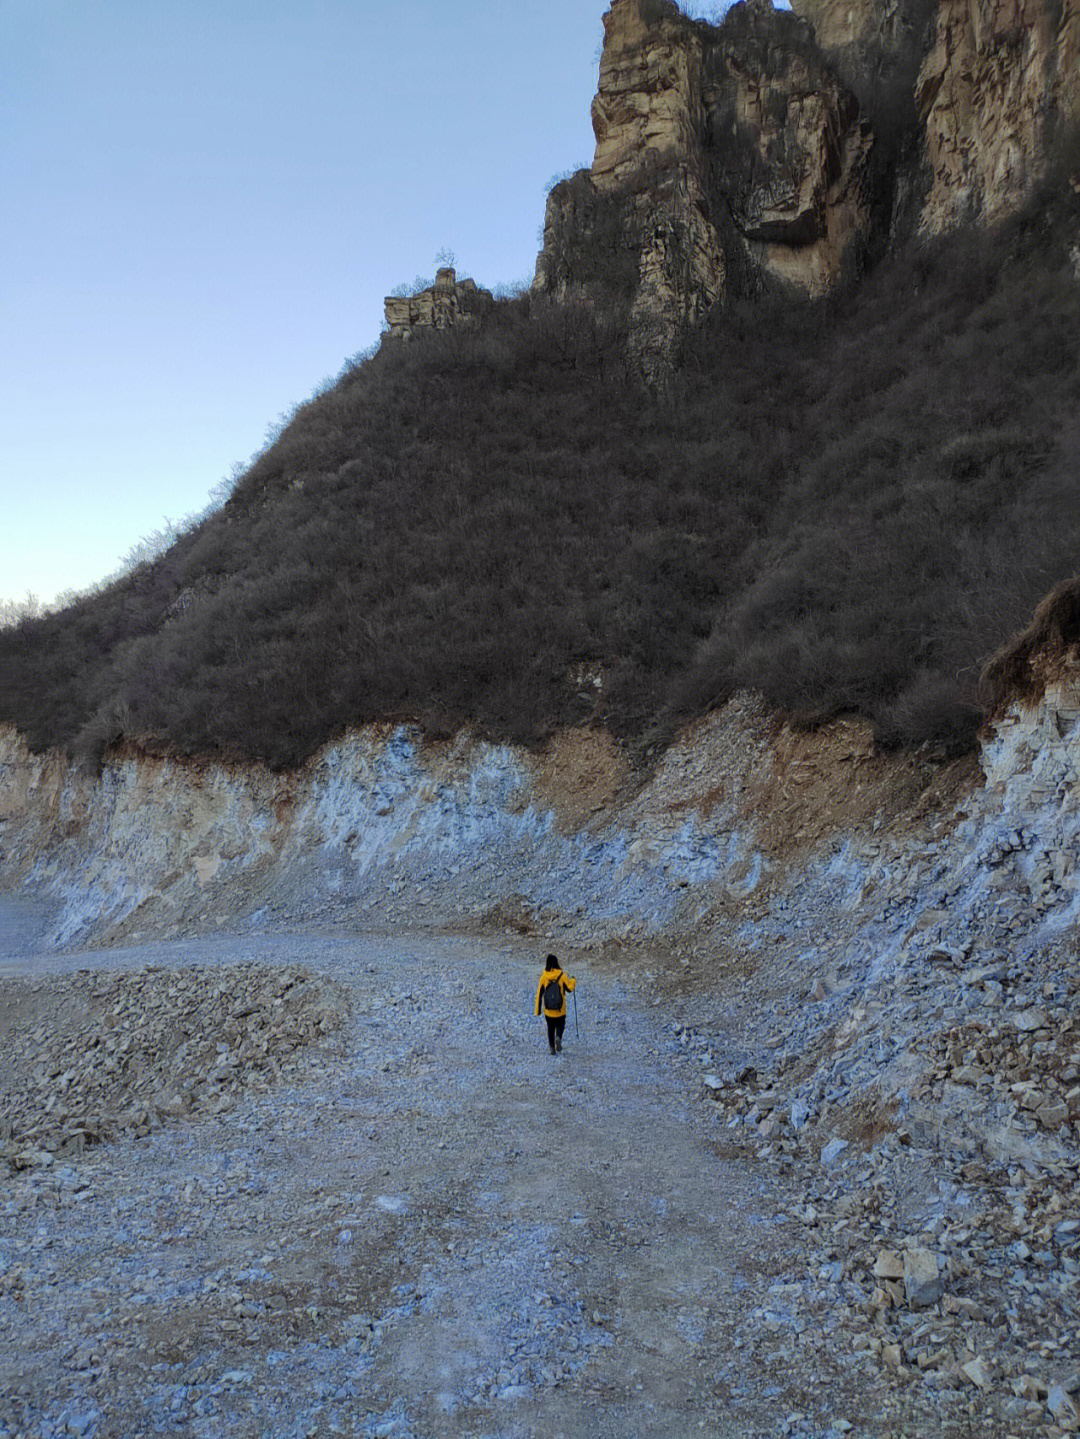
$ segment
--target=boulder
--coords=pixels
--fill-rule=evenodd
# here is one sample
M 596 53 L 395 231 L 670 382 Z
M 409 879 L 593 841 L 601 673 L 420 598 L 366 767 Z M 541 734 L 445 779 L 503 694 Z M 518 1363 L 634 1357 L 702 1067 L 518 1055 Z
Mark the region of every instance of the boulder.
M 908 1305 L 914 1309 L 927 1308 L 940 1300 L 944 1292 L 944 1279 L 941 1273 L 937 1254 L 924 1248 L 916 1247 L 905 1251 L 903 1258 L 903 1273 L 905 1296 Z

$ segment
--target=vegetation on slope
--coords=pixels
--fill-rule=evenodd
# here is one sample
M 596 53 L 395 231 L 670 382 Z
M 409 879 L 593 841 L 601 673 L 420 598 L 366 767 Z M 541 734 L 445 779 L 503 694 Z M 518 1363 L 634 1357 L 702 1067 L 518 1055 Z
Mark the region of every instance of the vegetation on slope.
M 649 399 L 629 375 L 618 320 L 522 298 L 500 303 L 481 328 L 388 345 L 306 406 L 244 477 L 228 503 L 156 561 L 63 611 L 0 633 L 0 718 L 14 721 L 34 746 L 63 745 L 93 754 L 125 735 L 162 750 L 297 763 L 348 725 L 409 716 L 437 735 L 468 722 L 487 735 L 534 743 L 559 724 L 597 722 L 647 748 L 742 685 L 760 689 L 773 704 L 809 723 L 844 710 L 871 716 L 884 743 L 966 746 L 980 717 L 977 683 L 981 664 L 1028 615 L 1039 597 L 1078 565 L 1080 295 L 1065 250 L 1077 218 L 1044 205 L 992 236 L 968 235 L 885 262 L 853 292 L 821 305 L 766 300 L 716 313 L 692 339 L 671 393 Z

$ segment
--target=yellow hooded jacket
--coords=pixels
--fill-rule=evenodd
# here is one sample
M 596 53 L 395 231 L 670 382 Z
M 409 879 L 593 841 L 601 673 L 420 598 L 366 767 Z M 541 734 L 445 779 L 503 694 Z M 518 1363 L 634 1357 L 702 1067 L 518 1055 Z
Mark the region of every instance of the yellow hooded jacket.
M 541 999 L 545 987 L 553 978 L 559 982 L 561 997 L 561 1004 L 559 1008 L 550 1008 L 545 1004 L 543 1010 L 545 1017 L 558 1017 L 566 1015 L 566 992 L 572 992 L 576 987 L 576 979 L 566 974 L 559 968 L 545 968 L 539 980 L 535 1004 L 535 1013 L 538 1017 L 541 1012 Z

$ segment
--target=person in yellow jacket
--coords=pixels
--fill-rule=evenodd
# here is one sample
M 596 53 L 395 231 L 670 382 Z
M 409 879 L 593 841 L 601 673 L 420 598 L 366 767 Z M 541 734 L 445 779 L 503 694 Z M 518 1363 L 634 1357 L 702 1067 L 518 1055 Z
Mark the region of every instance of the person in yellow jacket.
M 546 965 L 538 984 L 535 1005 L 535 1013 L 538 1017 L 542 1010 L 546 1020 L 549 1046 L 552 1055 L 562 1050 L 562 1039 L 567 1015 L 566 993 L 575 991 L 576 979 L 566 974 L 562 969 L 556 956 L 550 953 L 546 959 Z

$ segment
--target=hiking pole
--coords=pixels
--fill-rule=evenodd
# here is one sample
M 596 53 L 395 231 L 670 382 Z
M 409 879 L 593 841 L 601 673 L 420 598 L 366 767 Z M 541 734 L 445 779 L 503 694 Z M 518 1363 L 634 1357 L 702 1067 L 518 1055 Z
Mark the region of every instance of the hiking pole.
M 575 1030 L 576 1038 L 579 1039 L 580 1035 L 578 1020 L 578 1016 L 576 992 L 575 990 L 573 993 L 575 1021 Z

